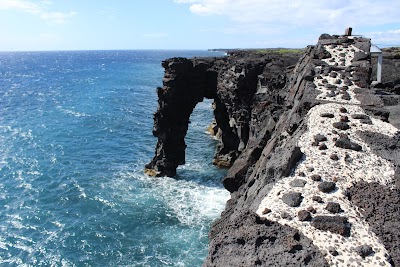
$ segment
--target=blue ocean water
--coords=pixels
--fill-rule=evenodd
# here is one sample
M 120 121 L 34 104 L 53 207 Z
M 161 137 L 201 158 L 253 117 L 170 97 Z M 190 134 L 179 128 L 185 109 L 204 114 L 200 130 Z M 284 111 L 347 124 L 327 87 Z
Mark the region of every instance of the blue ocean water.
M 149 162 L 153 156 L 156 139 L 151 135 L 153 123 L 152 116 L 157 108 L 157 98 L 155 88 L 162 85 L 163 69 L 160 64 L 161 60 L 175 56 L 212 56 L 220 54 L 203 51 L 72 51 L 66 52 L 0 52 L 0 266 L 201 266 L 207 252 L 207 235 L 210 225 L 221 213 L 229 196 L 220 183 L 225 171 L 213 167 L 211 162 L 216 142 L 204 132 L 212 119 L 211 102 L 207 101 L 198 104 L 192 116 L 187 137 L 187 163 L 178 169 L 177 178 L 153 178 L 143 175 L 144 164 Z

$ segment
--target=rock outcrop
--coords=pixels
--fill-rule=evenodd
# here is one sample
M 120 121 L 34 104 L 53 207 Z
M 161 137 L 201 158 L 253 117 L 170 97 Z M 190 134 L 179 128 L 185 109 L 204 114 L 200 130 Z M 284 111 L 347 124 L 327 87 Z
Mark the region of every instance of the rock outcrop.
M 217 165 L 231 167 L 223 181 L 225 187 L 232 194 L 221 217 L 213 225 L 209 235 L 209 254 L 203 266 L 400 266 L 399 229 L 400 175 L 400 131 L 395 127 L 397 119 L 390 116 L 397 95 L 393 92 L 382 97 L 378 90 L 370 88 L 371 74 L 370 39 L 323 34 L 316 46 L 309 46 L 299 56 L 263 55 L 241 52 L 225 58 L 199 59 L 171 59 L 162 63 L 166 69 L 163 88 L 159 88 L 159 108 L 155 116 L 154 134 L 158 139 L 155 158 L 145 167 L 150 175 L 175 175 L 177 165 L 184 163 L 185 137 L 190 114 L 196 104 L 205 97 L 214 99 L 214 114 L 221 137 L 214 161 Z

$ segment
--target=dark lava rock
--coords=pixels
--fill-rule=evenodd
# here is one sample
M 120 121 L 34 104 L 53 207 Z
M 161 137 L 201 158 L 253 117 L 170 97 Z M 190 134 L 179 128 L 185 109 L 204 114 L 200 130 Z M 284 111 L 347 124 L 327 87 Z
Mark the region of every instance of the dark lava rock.
M 338 73 L 333 71 L 329 74 L 330 77 L 335 78 L 337 77 Z
M 283 219 L 292 220 L 292 216 L 286 211 L 282 211 L 280 214 Z
M 332 91 L 330 92 L 325 96 L 330 97 L 335 97 L 336 95 L 336 93 Z
M 348 130 L 350 127 L 348 123 L 344 122 L 335 122 L 334 124 L 333 122 L 333 127 L 341 130 Z
M 301 193 L 295 192 L 289 192 L 291 193 L 287 193 L 282 196 L 282 201 L 286 204 L 291 207 L 298 207 L 301 203 L 303 199 Z
M 362 146 L 356 143 L 351 141 L 347 138 L 338 138 L 340 139 L 336 140 L 335 145 L 336 147 L 345 148 L 343 149 L 348 149 L 356 151 L 360 151 L 362 150 Z
M 355 52 L 354 55 L 353 61 L 358 61 L 367 59 L 371 56 L 370 55 L 369 53 L 361 52 Z
M 349 78 L 345 78 L 343 82 L 345 85 L 349 86 L 353 85 L 353 83 Z
M 328 250 L 331 255 L 334 256 L 338 256 L 339 254 L 336 249 L 335 249 L 332 247 L 331 246 Z
M 363 114 L 353 114 L 350 116 L 354 119 L 369 119 L 371 118 L 367 115 Z
M 320 142 L 327 141 L 327 139 L 324 135 L 318 134 L 314 136 L 314 140 L 318 145 L 319 143 Z
M 363 124 L 373 125 L 371 124 L 373 124 L 371 119 L 364 119 L 366 120 L 363 119 L 359 121 Z
M 358 254 L 363 258 L 364 258 L 373 254 L 374 252 L 371 246 L 367 245 L 362 245 L 355 248 L 355 249 Z
M 262 212 L 263 215 L 267 214 L 271 212 L 271 209 L 267 208 L 265 208 Z
M 379 119 L 385 122 L 389 122 L 388 119 L 390 115 L 390 112 L 381 108 L 373 107 L 365 107 L 364 110 L 366 113 L 372 116 L 377 119 Z
M 300 172 L 298 175 L 302 177 L 306 177 L 305 173 L 304 172 Z
M 320 114 L 321 117 L 334 118 L 334 114 L 330 113 L 324 113 Z
M 317 216 L 313 218 L 312 226 L 320 230 L 325 231 L 329 231 L 333 233 L 343 235 L 341 236 L 349 237 L 350 235 L 350 227 L 348 223 L 348 219 L 347 217 L 335 216 Z
M 375 132 L 364 131 L 362 132 L 358 132 L 358 136 L 370 147 L 372 153 L 378 156 L 390 161 L 397 166 L 400 166 L 400 130 L 393 136 L 387 136 L 381 133 Z M 397 175 L 395 173 L 396 185 L 400 189 L 400 168 L 398 168 Z
M 324 150 L 328 149 L 326 145 L 327 144 L 322 144 L 319 146 L 319 150 Z
M 316 209 L 313 207 L 311 206 L 307 208 L 307 212 L 308 211 L 313 214 L 317 213 L 316 212 Z
M 319 203 L 323 203 L 323 199 L 319 196 L 316 195 L 312 197 L 312 200 Z
M 278 223 L 262 219 L 255 215 L 248 213 L 241 213 L 240 216 L 232 216 L 223 222 L 228 226 L 212 233 L 211 234 L 208 257 L 202 267 L 251 266 L 312 266 L 325 267 L 329 266 L 322 254 L 312 241 L 295 229 Z
M 373 232 L 378 236 L 383 243 L 393 261 L 392 266 L 400 266 L 400 225 L 399 221 L 400 215 L 400 191 L 399 187 L 393 188 L 376 183 L 359 182 L 348 190 L 348 199 L 359 208 L 363 216 Z
M 291 185 L 289 186 L 296 187 L 304 187 L 307 182 L 305 180 L 301 179 L 296 179 L 292 180 L 289 184 Z
M 347 113 L 348 112 L 346 108 L 342 107 L 338 110 L 342 113 Z
M 314 167 L 310 167 L 306 170 L 309 172 L 313 172 L 314 171 Z
M 335 202 L 328 202 L 326 206 L 326 210 L 330 211 L 329 212 L 334 214 L 339 213 L 343 211 L 341 208 L 340 204 Z
M 311 221 L 312 219 L 311 213 L 308 211 L 304 210 L 300 210 L 298 213 L 298 217 L 299 221 Z
M 336 188 L 336 184 L 333 182 L 323 182 L 318 185 L 318 189 L 322 192 L 327 193 L 334 191 Z
M 298 126 L 298 125 L 297 123 L 293 123 L 291 124 L 290 124 L 287 130 L 287 132 L 291 135 L 297 130 Z
M 330 53 L 328 51 L 324 50 L 320 50 L 318 54 L 316 55 L 318 59 L 325 59 L 330 58 L 332 57 Z
M 341 122 L 349 122 L 348 116 L 341 116 L 340 119 Z
M 342 99 L 345 100 L 350 100 L 351 98 L 350 94 L 349 93 L 345 91 L 345 92 L 342 93 Z
M 330 155 L 330 159 L 331 159 L 336 161 L 340 159 L 339 158 L 337 154 L 334 153 Z
M 310 178 L 314 181 L 321 181 L 321 176 L 317 174 L 313 174 L 313 176 L 312 174 Z
M 345 160 L 344 158 L 345 162 L 352 163 L 353 161 L 353 160 L 349 154 L 347 152 L 345 155 Z
M 325 86 L 326 89 L 332 91 L 336 91 L 337 90 L 337 86 L 336 85 L 328 84 Z

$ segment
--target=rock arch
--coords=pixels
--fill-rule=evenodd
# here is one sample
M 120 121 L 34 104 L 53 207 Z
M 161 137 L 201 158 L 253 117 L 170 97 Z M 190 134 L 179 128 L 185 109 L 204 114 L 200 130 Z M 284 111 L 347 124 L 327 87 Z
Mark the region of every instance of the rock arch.
M 162 65 L 165 69 L 165 74 L 163 80 L 163 87 L 157 88 L 158 100 L 158 109 L 154 116 L 154 120 L 153 135 L 158 138 L 155 155 L 152 161 L 146 165 L 146 173 L 155 176 L 174 176 L 176 173 L 176 167 L 185 163 L 185 153 L 186 145 L 184 140 L 188 129 L 189 119 L 191 114 L 197 103 L 202 102 L 204 97 L 212 99 L 216 99 L 217 73 L 209 70 L 213 61 L 207 60 L 195 62 L 185 58 L 174 58 L 162 62 Z
M 158 109 L 154 116 L 153 135 L 158 138 L 154 157 L 150 163 L 146 165 L 146 173 L 153 176 L 175 176 L 177 166 L 185 164 L 185 138 L 188 127 L 190 116 L 196 105 L 205 98 L 214 99 L 214 117 L 221 132 L 220 141 L 214 159 L 215 166 L 230 167 L 245 147 L 249 139 L 249 123 L 251 115 L 251 106 L 258 82 L 257 76 L 262 73 L 265 64 L 245 65 L 239 63 L 234 65 L 228 63 L 226 58 L 196 58 L 192 59 L 180 58 L 172 58 L 162 62 L 165 72 L 163 80 L 163 87 L 157 88 L 158 100 Z

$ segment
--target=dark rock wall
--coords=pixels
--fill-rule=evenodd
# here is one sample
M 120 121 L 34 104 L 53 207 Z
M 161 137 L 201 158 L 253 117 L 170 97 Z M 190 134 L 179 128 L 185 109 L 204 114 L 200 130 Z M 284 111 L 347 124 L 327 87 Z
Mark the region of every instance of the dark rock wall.
M 226 267 L 261 266 L 302 266 L 306 265 L 315 266 L 329 266 L 322 255 L 315 247 L 310 240 L 296 230 L 289 227 L 282 226 L 278 223 L 261 220 L 253 213 L 250 212 L 242 217 L 236 217 L 231 219 L 221 231 L 219 235 L 215 237 L 210 245 L 208 258 L 204 266 Z
M 363 215 L 376 234 L 380 237 L 391 257 L 391 262 L 393 266 L 400 266 L 400 226 L 399 222 L 400 214 L 400 190 L 398 187 L 393 189 L 383 186 L 377 183 L 368 183 L 362 182 L 356 184 L 349 190 L 348 195 L 350 201 L 360 208 Z

